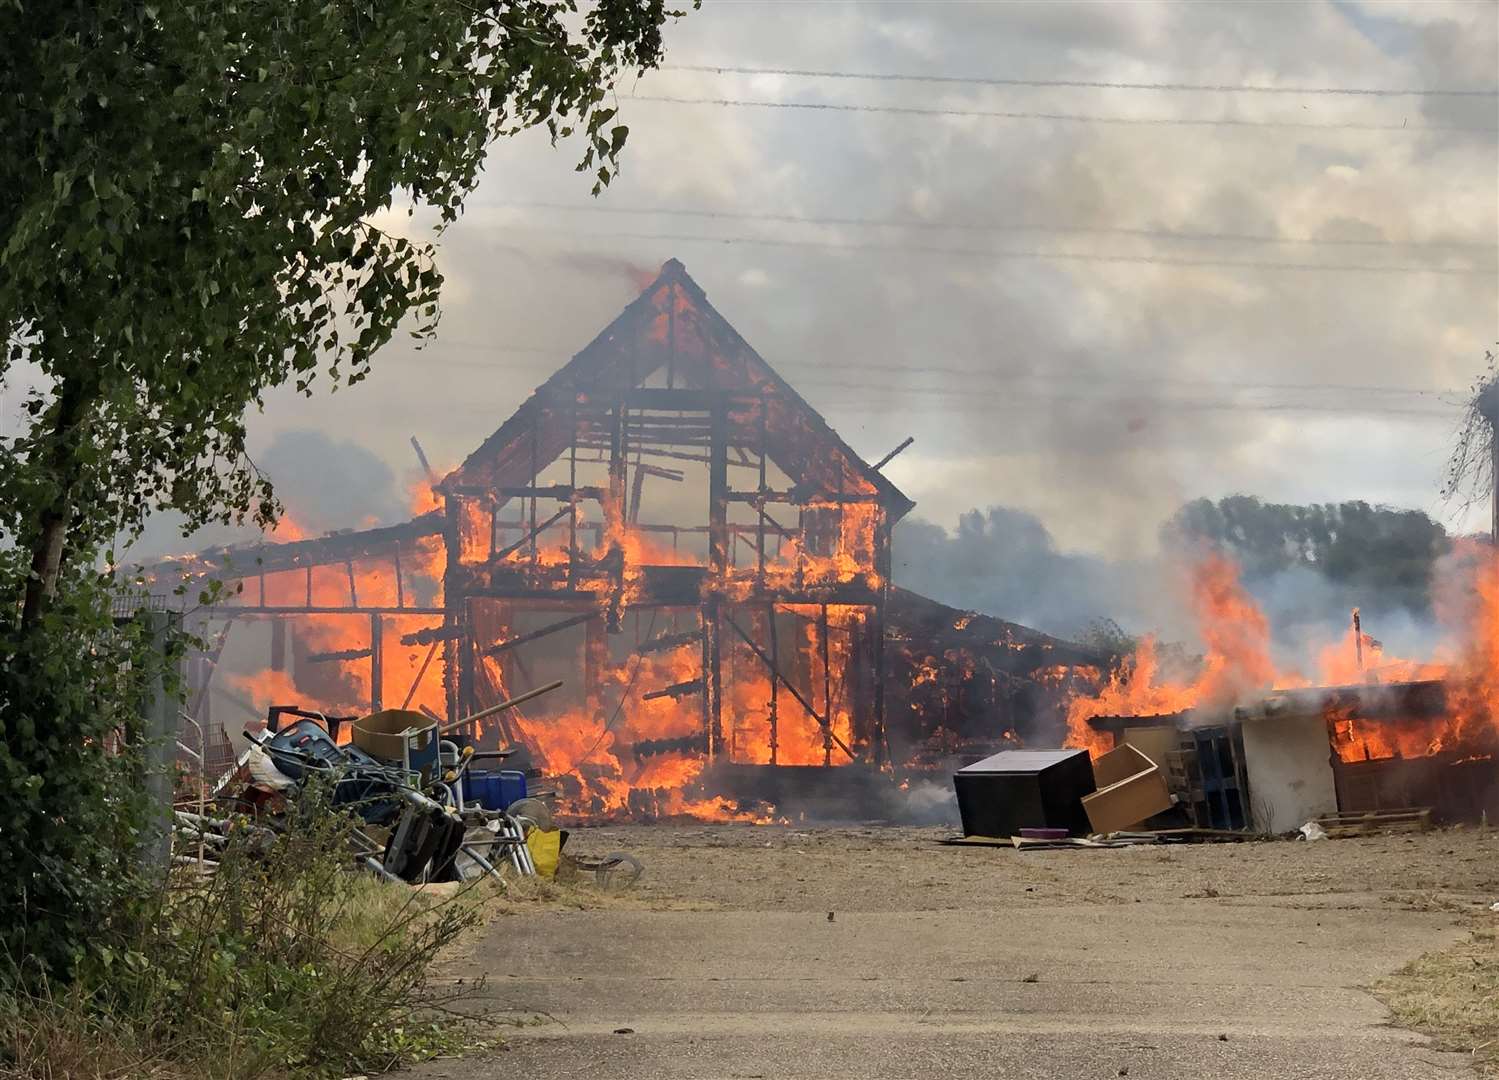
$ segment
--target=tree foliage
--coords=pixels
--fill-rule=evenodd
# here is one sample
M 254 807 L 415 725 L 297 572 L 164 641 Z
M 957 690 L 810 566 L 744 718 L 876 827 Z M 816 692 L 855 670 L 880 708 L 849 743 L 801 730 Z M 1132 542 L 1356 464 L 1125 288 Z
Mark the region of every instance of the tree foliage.
M 0 447 L 0 502 L 5 530 L 39 552 L 38 575 L 56 574 L 61 532 L 78 552 L 138 525 L 149 510 L 171 507 L 194 525 L 217 519 L 274 515 L 273 493 L 245 456 L 244 412 L 270 388 L 291 382 L 307 393 L 320 373 L 335 384 L 363 379 L 372 354 L 411 312 L 430 327 L 442 282 L 427 245 L 380 228 L 377 217 L 399 197 L 435 207 L 445 222 L 456 218 L 494 140 L 532 126 L 583 137 L 582 168 L 606 185 L 628 134 L 604 99 L 619 72 L 660 61 L 663 0 L 600 0 L 579 14 L 574 0 L 204 0 L 0 0 L 0 320 L 8 345 L 0 375 L 26 361 L 40 384 L 26 402 L 29 429 Z
M 1294 568 L 1310 569 L 1334 583 L 1355 586 L 1387 603 L 1421 611 L 1427 607 L 1434 560 L 1450 547 L 1444 528 L 1421 511 L 1379 507 L 1360 501 L 1331 504 L 1294 505 L 1267 503 L 1251 496 L 1237 495 L 1218 500 L 1199 499 L 1184 505 L 1163 528 L 1167 548 L 1206 543 L 1232 553 L 1250 581 Z
M 628 133 L 606 100 L 618 76 L 660 63 L 663 25 L 676 14 L 654 0 L 289 0 L 0 0 L 0 384 L 25 386 L 23 430 L 0 436 L 0 596 L 0 670 L 0 908 L 7 914 L 0 968 L 30 954 L 42 970 L 67 971 L 108 903 L 138 822 L 116 749 L 129 725 L 145 657 L 137 641 L 110 621 L 107 588 L 96 567 L 115 536 L 135 534 L 150 511 L 179 510 L 189 525 L 275 516 L 274 492 L 246 456 L 244 415 L 273 387 L 354 384 L 366 376 L 372 355 L 406 321 L 419 334 L 434 325 L 441 282 L 430 245 L 383 226 L 398 203 L 434 207 L 443 224 L 456 220 L 494 141 L 530 128 L 581 141 L 577 164 L 597 190 L 611 180 Z
M 152 649 L 147 629 L 135 618 L 118 623 L 112 616 L 113 584 L 87 569 L 66 571 L 58 602 L 41 615 L 38 632 L 20 636 L 10 627 L 0 630 L 0 726 L 0 912 L 0 990 L 17 978 L 42 979 L 70 971 L 94 943 L 103 918 L 132 896 L 142 829 L 158 826 L 144 798 L 140 756 L 125 751 L 142 744 L 141 708 L 155 678 L 171 673 L 167 657 Z M 22 552 L 0 551 L 0 580 L 14 582 L 22 575 Z

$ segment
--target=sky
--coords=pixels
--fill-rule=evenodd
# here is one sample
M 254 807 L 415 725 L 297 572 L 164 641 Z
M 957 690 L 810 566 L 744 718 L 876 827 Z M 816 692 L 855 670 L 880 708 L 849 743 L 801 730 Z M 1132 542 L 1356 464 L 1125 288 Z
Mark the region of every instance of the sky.
M 583 147 L 530 134 L 496 145 L 465 215 L 439 238 L 446 291 L 438 339 L 419 351 L 403 340 L 381 352 L 364 384 L 308 400 L 278 391 L 250 422 L 252 452 L 301 499 L 348 494 L 347 463 L 319 478 L 314 430 L 359 462 L 368 483 L 411 474 L 415 434 L 439 469 L 456 464 L 637 294 L 642 276 L 677 256 L 729 322 L 871 461 L 911 434 L 916 442 L 886 469 L 927 519 L 949 525 L 966 509 L 1002 504 L 1037 513 L 1065 549 L 1124 557 L 1148 556 L 1161 521 L 1186 499 L 1243 492 L 1287 502 L 1357 499 L 1425 509 L 1457 528 L 1470 526 L 1437 498 L 1462 395 L 1499 339 L 1499 97 L 1325 91 L 1493 88 L 1499 80 L 1499 6 L 1493 3 L 788 3 L 709 0 L 667 29 L 667 69 L 621 83 L 617 107 L 631 131 L 619 179 L 597 199 L 573 165 Z M 1313 88 L 1300 93 L 1009 84 L 1002 81 Z M 423 236 L 429 221 L 400 210 L 383 224 Z M 825 77 L 791 72 L 897 75 L 943 79 Z

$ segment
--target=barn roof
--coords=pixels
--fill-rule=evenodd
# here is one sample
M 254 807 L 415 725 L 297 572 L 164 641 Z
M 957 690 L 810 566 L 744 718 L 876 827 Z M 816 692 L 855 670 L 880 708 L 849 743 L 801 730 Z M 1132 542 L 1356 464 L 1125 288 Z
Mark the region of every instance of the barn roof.
M 564 416 L 569 403 L 597 401 L 652 387 L 755 395 L 772 403 L 767 413 L 769 455 L 793 481 L 830 494 L 865 492 L 885 506 L 891 523 L 907 513 L 915 504 L 838 436 L 823 417 L 736 332 L 676 258 L 664 264 L 657 278 L 581 351 L 536 390 L 521 407 L 443 481 L 444 488 L 515 486 L 527 481 L 538 463 L 543 467 L 564 453 L 572 434 Z

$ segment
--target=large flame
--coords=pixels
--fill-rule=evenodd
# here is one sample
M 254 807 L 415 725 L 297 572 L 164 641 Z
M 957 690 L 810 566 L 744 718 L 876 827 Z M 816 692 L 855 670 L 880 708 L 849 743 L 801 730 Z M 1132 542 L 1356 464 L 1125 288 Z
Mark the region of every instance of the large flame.
M 854 704 L 849 690 L 854 640 L 865 631 L 866 610 L 853 605 L 765 602 L 778 588 L 804 593 L 857 581 L 876 589 L 881 582 L 873 570 L 878 507 L 850 503 L 823 544 L 827 554 L 812 554 L 799 539 L 780 544 L 763 565 L 730 566 L 704 578 L 703 600 L 718 598 L 757 642 L 768 640 L 772 616 L 778 627 L 781 675 L 774 681 L 764 658 L 725 625 L 721 626 L 721 739 L 712 756 L 737 764 L 844 765 L 852 759 Z M 765 820 L 764 808 L 743 808 L 700 789 L 708 754 L 703 640 L 674 630 L 684 618 L 701 632 L 699 608 L 677 610 L 672 632 L 685 640 L 673 647 L 610 660 L 608 642 L 591 632 L 578 668 L 589 667 L 593 678 L 568 682 L 594 686 L 586 700 L 561 708 L 547 700 L 476 728 L 481 740 L 513 735 L 561 786 L 566 810 L 593 816 L 683 815 L 707 819 Z M 569 548 L 574 534 L 564 522 L 499 560 L 519 568 L 559 568 L 575 558 L 609 571 L 587 584 L 603 624 L 614 630 L 643 601 L 647 568 L 703 564 L 701 558 L 625 521 L 618 500 L 604 500 L 603 522 L 576 530 L 579 550 Z M 230 678 L 260 709 L 281 703 L 341 713 L 364 712 L 374 699 L 369 651 L 373 624 L 368 614 L 313 613 L 295 618 L 300 654 L 295 680 L 284 670 Z M 398 590 L 393 559 L 382 558 L 265 574 L 245 581 L 244 602 L 271 607 L 396 607 L 399 601 L 440 607 L 446 554 L 440 538 L 430 537 L 401 552 L 401 585 Z M 382 704 L 443 713 L 446 699 L 440 664 L 431 658 L 440 645 L 402 646 L 401 635 L 434 627 L 432 615 L 384 614 L 381 623 Z M 477 565 L 492 559 L 489 513 L 474 503 L 462 503 L 458 517 L 460 558 Z M 505 662 L 480 652 L 476 677 L 495 701 L 512 695 Z M 411 509 L 424 514 L 440 500 L 424 477 L 412 482 Z M 498 614 L 476 629 L 476 639 L 499 643 L 515 635 Z M 284 515 L 272 536 L 280 542 L 310 537 L 293 515 Z M 526 655 L 567 654 L 560 637 Z M 646 638 L 657 636 L 655 615 L 639 610 Z M 333 654 L 337 658 L 307 662 L 308 655 Z
M 1325 714 L 1333 746 L 1344 761 L 1423 756 L 1453 752 L 1487 756 L 1499 748 L 1499 558 L 1489 545 L 1462 545 L 1462 558 L 1451 562 L 1438 593 L 1461 599 L 1438 605 L 1446 636 L 1429 661 L 1415 661 L 1386 655 L 1380 642 L 1362 630 L 1357 610 L 1346 633 L 1313 648 L 1318 686 L 1368 688 L 1352 705 L 1347 697 L 1330 695 Z M 1306 688 L 1312 684 L 1298 669 L 1278 669 L 1271 656 L 1269 622 L 1239 581 L 1237 565 L 1219 553 L 1206 553 L 1190 567 L 1190 593 L 1204 653 L 1200 663 L 1173 670 L 1163 660 L 1157 640 L 1147 635 L 1097 692 L 1079 694 L 1069 702 L 1067 745 L 1087 749 L 1095 756 L 1112 748 L 1113 738 L 1088 722 L 1102 716 L 1142 717 L 1175 714 L 1191 709 L 1224 710 L 1269 690 Z M 1447 710 L 1438 716 L 1401 716 L 1378 689 L 1427 680 L 1444 680 Z M 1384 704 L 1384 712 L 1377 720 L 1362 715 L 1365 700 Z
M 1202 705 L 1227 705 L 1253 690 L 1268 690 L 1278 681 L 1270 655 L 1270 629 L 1267 619 L 1239 580 L 1237 565 L 1220 553 L 1207 552 L 1190 567 L 1190 597 L 1206 652 L 1199 670 L 1185 675 L 1167 670 L 1154 635 L 1145 636 L 1097 694 L 1073 698 L 1067 712 L 1067 745 L 1087 749 L 1096 757 L 1112 748 L 1112 737 L 1092 728 L 1088 722 L 1098 716 L 1148 716 L 1172 714 Z

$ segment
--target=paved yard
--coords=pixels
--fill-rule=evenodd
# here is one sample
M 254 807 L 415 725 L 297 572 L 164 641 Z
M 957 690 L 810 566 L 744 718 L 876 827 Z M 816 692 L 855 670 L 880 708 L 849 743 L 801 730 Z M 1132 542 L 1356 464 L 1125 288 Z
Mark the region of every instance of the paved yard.
M 655 826 L 580 830 L 572 842 L 584 853 L 631 850 L 645 861 L 648 874 L 628 897 L 603 899 L 585 887 L 510 907 L 476 946 L 470 962 L 488 972 L 487 1005 L 526 1023 L 504 1032 L 507 1048 L 475 1059 L 429 1063 L 414 1072 L 423 1077 L 897 1078 L 908 1077 L 1356 1078 L 1414 1080 L 1467 1075 L 1468 1062 L 1386 1025 L 1387 1012 L 1364 988 L 1418 954 L 1454 942 L 1499 892 L 1499 834 L 1472 831 L 1341 841 L 1025 853 L 937 846 L 938 830 L 866 828 L 820 829 Z

